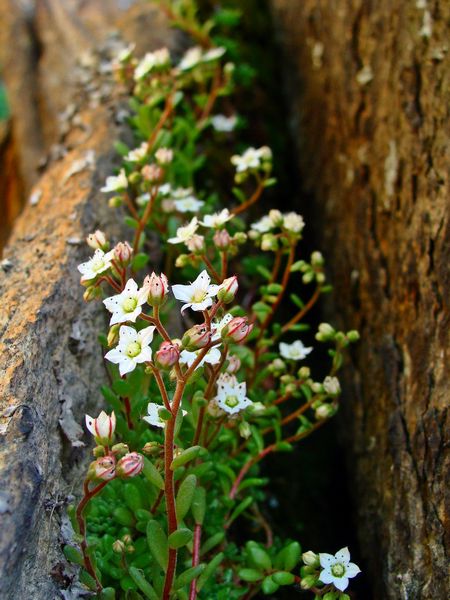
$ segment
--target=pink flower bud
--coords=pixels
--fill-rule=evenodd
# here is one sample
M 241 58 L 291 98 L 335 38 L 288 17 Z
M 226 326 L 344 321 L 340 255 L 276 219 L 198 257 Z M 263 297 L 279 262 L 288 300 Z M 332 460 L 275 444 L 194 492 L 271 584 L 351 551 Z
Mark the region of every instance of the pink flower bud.
M 87 478 L 91 480 L 95 479 L 106 480 L 110 480 L 114 478 L 116 474 L 115 470 L 116 464 L 114 457 L 110 456 L 104 456 L 106 457 L 101 457 L 91 463 L 88 471 Z
M 161 148 L 156 151 L 155 156 L 155 157 L 160 164 L 167 164 L 171 162 L 173 158 L 173 152 L 171 149 L 165 148 Z
M 214 244 L 215 244 L 217 248 L 222 249 L 227 249 L 229 246 L 231 241 L 231 237 L 226 229 L 221 229 L 216 231 L 213 237 Z
M 97 230 L 93 233 L 88 235 L 86 239 L 87 244 L 92 248 L 97 249 L 107 250 L 109 245 L 105 235 L 101 230 Z
M 110 445 L 113 440 L 116 423 L 116 419 L 114 411 L 111 414 L 111 416 L 107 415 L 103 410 L 98 417 L 94 419 L 88 415 L 85 416 L 86 425 L 88 430 L 94 437 L 97 443 L 101 445 Z
M 222 333 L 222 338 L 225 340 L 229 340 L 238 343 L 244 341 L 253 329 L 253 324 L 249 323 L 247 317 L 235 317 L 223 328 Z
M 241 360 L 235 355 L 230 355 L 228 358 L 228 365 L 226 369 L 227 373 L 233 374 L 237 372 L 240 368 L 241 366 Z
M 142 471 L 144 467 L 144 457 L 140 454 L 136 452 L 132 452 L 127 454 L 118 461 L 116 468 L 116 475 L 123 478 L 132 477 L 139 475 Z
M 219 289 L 217 294 L 217 298 L 221 301 L 225 303 L 229 303 L 233 301 L 236 295 L 238 288 L 238 281 L 236 276 L 232 276 L 224 280 Z
M 178 360 L 180 355 L 180 350 L 178 345 L 172 343 L 167 341 L 163 341 L 159 349 L 155 354 L 156 362 L 163 368 L 169 368 L 173 366 Z
M 196 234 L 194 234 L 191 238 L 186 241 L 186 245 L 190 252 L 200 252 L 204 250 L 204 237 L 200 235 Z
M 143 179 L 151 183 L 159 182 L 162 178 L 164 173 L 163 169 L 159 166 L 155 164 L 151 164 L 144 166 L 141 172 Z
M 131 259 L 133 254 L 133 250 L 128 242 L 119 242 L 114 249 L 114 259 L 118 261 L 122 265 L 128 264 Z
M 212 334 L 211 330 L 204 324 L 194 326 L 185 332 L 182 339 L 182 346 L 187 350 L 191 351 L 203 348 L 208 345 L 211 340 Z
M 152 272 L 151 276 L 147 276 L 144 280 L 143 287 L 148 290 L 148 297 L 147 301 L 149 305 L 154 306 L 160 306 L 163 302 L 167 294 L 168 294 L 169 288 L 167 277 L 162 273 L 159 276 Z

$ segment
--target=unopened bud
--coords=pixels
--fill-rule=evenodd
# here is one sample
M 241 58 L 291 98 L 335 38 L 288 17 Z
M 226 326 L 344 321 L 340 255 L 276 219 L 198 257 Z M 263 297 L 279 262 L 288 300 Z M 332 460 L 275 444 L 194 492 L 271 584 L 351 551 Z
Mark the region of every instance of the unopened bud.
M 95 249 L 107 250 L 109 248 L 109 244 L 104 233 L 97 229 L 94 233 L 88 235 L 86 239 L 87 244 L 92 248 Z
M 162 273 L 158 276 L 154 272 L 149 276 L 144 279 L 143 286 L 145 288 L 148 290 L 148 296 L 147 301 L 149 305 L 154 306 L 160 306 L 164 301 L 169 291 L 169 286 L 167 277 Z
M 274 251 L 278 250 L 278 240 L 276 236 L 270 233 L 267 233 L 262 236 L 261 245 L 261 249 L 264 251 Z
M 96 419 L 93 418 L 88 415 L 85 416 L 85 420 L 87 429 L 94 437 L 97 443 L 101 445 L 110 445 L 113 440 L 116 423 L 116 419 L 114 410 L 109 417 L 103 410 Z
M 214 243 L 217 248 L 222 250 L 228 248 L 231 242 L 231 237 L 226 229 L 221 229 L 215 231 L 213 238 Z
M 334 415 L 335 413 L 335 408 L 331 405 L 327 404 L 323 404 L 317 408 L 315 412 L 315 416 L 317 420 L 321 420 L 326 419 Z
M 229 340 L 238 343 L 243 342 L 249 335 L 253 328 L 253 324 L 249 323 L 247 317 L 235 317 L 223 328 L 221 334 L 222 338 L 225 341 Z
M 315 553 L 312 551 L 308 551 L 302 554 L 302 560 L 305 565 L 310 566 L 318 567 L 320 566 L 319 555 Z
M 314 266 L 323 266 L 324 262 L 324 259 L 322 255 L 319 251 L 316 251 L 311 254 L 311 264 Z
M 88 287 L 87 287 L 83 295 L 83 299 L 87 302 L 95 300 L 100 298 L 102 294 L 99 286 L 90 286 Z
M 250 426 L 246 421 L 242 421 L 239 425 L 239 430 L 240 436 L 246 439 L 248 439 L 251 435 L 251 431 Z
M 243 232 L 236 232 L 233 237 L 233 241 L 240 245 L 244 244 L 247 240 L 247 234 Z
M 275 227 L 278 227 L 282 225 L 283 221 L 283 217 L 282 213 L 278 210 L 277 209 L 273 209 L 269 211 L 269 217 Z
M 161 447 L 159 443 L 155 441 L 150 441 L 152 442 L 147 442 L 142 449 L 142 452 L 148 456 L 158 455 L 161 451 Z
M 232 276 L 224 280 L 222 284 L 221 284 L 217 293 L 217 298 L 223 303 L 227 304 L 233 301 L 236 295 L 239 286 L 238 281 L 236 276 Z
M 346 333 L 347 337 L 350 342 L 355 342 L 359 340 L 360 338 L 359 332 L 355 330 L 352 330 Z
M 110 208 L 116 208 L 120 207 L 123 203 L 123 199 L 119 196 L 114 196 L 109 199 L 108 204 Z
M 202 252 L 204 249 L 204 237 L 200 235 L 196 234 L 195 233 L 192 237 L 185 242 L 187 247 L 189 251 L 194 253 L 197 252 Z
M 150 183 L 154 183 L 159 181 L 162 179 L 164 172 L 160 166 L 155 164 L 145 165 L 141 172 L 144 179 Z
M 127 444 L 123 443 L 119 443 L 112 446 L 111 451 L 116 457 L 119 457 L 129 453 L 129 448 Z
M 183 268 L 190 264 L 190 258 L 187 254 L 181 254 L 176 258 L 175 265 L 178 268 Z
M 94 457 L 97 458 L 105 456 L 105 450 L 104 446 L 100 445 L 98 445 L 94 447 L 92 451 Z
M 305 380 L 309 378 L 310 376 L 310 372 L 311 372 L 309 367 L 303 366 L 298 371 L 298 377 L 301 379 Z
M 211 340 L 212 333 L 210 329 L 204 324 L 200 324 L 192 327 L 184 333 L 182 340 L 182 347 L 190 351 L 199 350 L 197 349 L 203 348 L 208 345 Z
M 286 370 L 286 364 L 282 359 L 278 358 L 274 360 L 273 360 L 271 364 L 270 365 L 270 370 L 272 373 L 280 375 L 281 374 Z
M 126 545 L 128 545 L 132 543 L 133 539 L 131 535 L 129 534 L 124 534 L 121 539 L 124 543 Z
M 240 369 L 241 365 L 241 360 L 235 355 L 229 355 L 228 358 L 228 365 L 226 369 L 227 372 L 231 374 L 235 373 Z
M 323 387 L 326 392 L 331 395 L 337 395 L 340 393 L 341 389 L 339 381 L 336 377 L 331 376 L 327 376 L 324 380 L 323 383 Z
M 87 477 L 88 480 L 103 480 L 105 481 L 113 479 L 115 476 L 115 469 L 116 465 L 114 457 L 110 456 L 104 456 L 106 457 L 101 457 L 91 463 L 88 470 Z
M 131 259 L 133 254 L 133 250 L 128 242 L 120 242 L 115 246 L 114 251 L 114 259 L 118 261 L 121 266 L 127 265 Z
M 307 590 L 316 585 L 318 581 L 317 577 L 313 575 L 309 575 L 301 579 L 300 585 L 302 589 Z
M 166 164 L 170 163 L 173 159 L 173 152 L 171 149 L 165 148 L 160 148 L 156 151 L 155 156 L 156 160 L 161 164 Z
M 119 339 L 119 336 L 120 324 L 116 324 L 112 326 L 111 326 L 109 330 L 107 338 L 107 342 L 109 347 L 115 346 Z
M 141 174 L 139 172 L 135 171 L 129 175 L 128 179 L 130 183 L 130 184 L 135 185 L 139 184 L 142 178 Z
M 124 478 L 133 477 L 139 475 L 143 469 L 144 465 L 144 460 L 143 456 L 136 452 L 131 453 L 127 454 L 118 461 L 116 468 L 116 473 L 118 477 Z
M 168 341 L 164 341 L 160 346 L 159 350 L 155 354 L 155 358 L 158 366 L 162 368 L 170 368 L 175 365 L 179 358 L 180 352 L 178 345 L 172 343 Z
M 114 552 L 118 554 L 123 554 L 125 551 L 125 547 L 126 549 L 125 543 L 121 540 L 117 540 L 112 544 L 112 548 Z
M 333 339 L 336 333 L 333 327 L 327 323 L 321 323 L 319 326 L 318 331 L 315 337 L 319 341 L 325 341 Z

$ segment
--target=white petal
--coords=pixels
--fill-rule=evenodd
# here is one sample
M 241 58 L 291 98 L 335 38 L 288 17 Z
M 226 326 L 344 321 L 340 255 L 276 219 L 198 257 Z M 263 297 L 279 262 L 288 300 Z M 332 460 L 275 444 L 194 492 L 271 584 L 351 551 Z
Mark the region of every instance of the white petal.
M 191 303 L 190 305 L 193 311 L 201 311 L 205 310 L 212 305 L 212 299 L 208 297 L 203 301 L 200 303 Z
M 198 276 L 192 285 L 199 287 L 202 289 L 206 289 L 209 286 L 211 279 L 206 270 L 203 270 Z
M 209 285 L 209 286 L 207 291 L 209 295 L 214 296 L 216 295 L 218 291 L 221 286 L 219 285 L 213 284 Z
M 133 279 L 129 279 L 127 282 L 123 293 L 125 293 L 127 294 L 131 292 L 134 295 L 138 290 L 138 285 Z
M 348 577 L 354 577 L 361 572 L 360 568 L 354 563 L 349 563 L 346 567 L 346 571 L 345 575 Z
M 347 588 L 349 583 L 349 579 L 346 577 L 343 577 L 339 578 L 334 578 L 333 583 L 335 587 L 341 591 L 343 591 Z
M 124 323 L 130 320 L 129 318 L 129 314 L 122 311 L 117 311 L 113 313 L 110 321 L 110 325 L 121 324 L 119 323 Z
M 119 331 L 120 341 L 120 342 L 124 343 L 128 345 L 129 343 L 134 342 L 136 341 L 138 337 L 138 333 L 134 328 L 127 326 L 121 326 Z
M 325 569 L 320 572 L 319 578 L 321 582 L 325 584 L 329 584 L 333 582 L 334 580 L 334 576 L 326 569 Z
M 144 347 L 146 348 L 143 348 L 139 355 L 134 358 L 135 362 L 140 363 L 146 362 L 150 362 L 152 358 L 152 350 L 148 347 Z
M 142 311 L 142 307 L 138 305 L 134 311 L 130 313 L 125 313 L 125 316 L 127 316 L 127 320 L 132 322 L 134 323 Z
M 349 563 L 350 559 L 350 553 L 348 549 L 348 547 L 345 547 L 336 552 L 335 557 L 337 561 L 342 562 L 347 565 Z
M 188 301 L 191 299 L 192 295 L 192 286 L 179 284 L 177 284 L 172 286 L 172 291 L 176 299 L 183 301 Z
M 219 349 L 215 347 L 212 347 L 206 355 L 204 359 L 205 361 L 206 362 L 213 365 L 219 363 L 221 359 L 221 353 Z
M 323 568 L 325 568 L 329 567 L 337 562 L 335 556 L 325 553 L 320 553 L 319 555 L 320 563 Z
M 123 357 L 123 354 L 116 348 L 111 350 L 105 355 L 105 359 L 115 364 L 119 364 Z
M 120 363 L 119 364 L 119 372 L 121 376 L 134 370 L 136 366 L 136 362 L 131 359 L 132 358 L 126 357 L 125 358 L 122 354 L 122 359 Z
M 113 296 L 107 298 L 103 300 L 103 302 L 108 311 L 113 312 L 119 307 L 121 306 L 121 302 L 122 296 L 121 294 Z
M 142 347 L 146 347 L 152 342 L 155 329 L 156 329 L 155 326 L 149 326 L 139 331 L 138 335 L 138 339 L 140 339 Z
M 95 419 L 86 414 L 85 417 L 86 426 L 88 430 L 91 434 L 95 435 L 94 423 Z

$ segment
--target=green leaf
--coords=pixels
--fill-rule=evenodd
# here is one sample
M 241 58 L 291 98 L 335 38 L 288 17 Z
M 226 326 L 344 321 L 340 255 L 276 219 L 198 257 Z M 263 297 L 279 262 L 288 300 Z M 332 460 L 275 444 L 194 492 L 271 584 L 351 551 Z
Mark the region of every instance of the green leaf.
M 280 571 L 273 574 L 272 575 L 273 580 L 279 585 L 289 585 L 293 584 L 295 580 L 295 576 L 293 574 L 286 571 Z
M 167 570 L 168 558 L 168 544 L 167 537 L 160 523 L 154 520 L 150 520 L 147 525 L 147 543 L 154 558 L 165 572 Z
M 189 510 L 193 500 L 195 490 L 197 483 L 197 476 L 190 474 L 183 480 L 179 488 L 176 498 L 176 510 L 178 522 L 179 521 L 183 520 Z
M 246 549 L 251 563 L 253 567 L 257 569 L 261 569 L 265 571 L 270 571 L 272 568 L 272 563 L 271 559 L 269 555 L 260 545 L 253 541 L 249 541 L 246 545 Z
M 84 563 L 83 556 L 79 549 L 74 547 L 74 546 L 73 546 L 68 545 L 64 546 L 63 552 L 65 556 L 68 561 L 79 565 L 83 565 Z
M 204 488 L 198 486 L 195 490 L 191 508 L 195 523 L 200 525 L 203 524 L 204 519 L 206 510 L 206 493 Z
M 84 584 L 89 589 L 93 591 L 97 591 L 97 585 L 95 580 L 86 570 L 82 569 L 81 569 L 79 574 L 79 578 L 80 582 Z
M 206 567 L 205 563 L 202 563 L 194 567 L 189 568 L 177 577 L 174 584 L 174 589 L 178 589 L 183 587 L 191 583 L 195 579 L 203 572 Z
M 170 467 L 172 471 L 196 458 L 202 448 L 201 446 L 197 445 L 186 449 L 172 461 Z
M 129 510 L 123 506 L 119 506 L 114 509 L 113 514 L 115 520 L 120 524 L 126 527 L 133 527 L 135 523 L 135 519 L 133 513 Z
M 143 473 L 147 480 L 158 488 L 158 489 L 163 490 L 164 488 L 164 480 L 159 472 L 153 464 L 148 458 L 144 456 L 144 464 Z
M 262 590 L 265 595 L 269 595 L 274 593 L 278 590 L 279 586 L 279 585 L 274 582 L 271 576 L 267 576 L 263 581 L 262 586 Z
M 116 596 L 114 588 L 110 587 L 106 588 L 103 588 L 103 589 L 100 594 L 100 600 L 115 600 Z
M 200 555 L 203 555 L 207 553 L 213 548 L 222 542 L 225 538 L 225 532 L 223 531 L 219 531 L 206 540 L 204 544 L 201 546 L 200 551 Z
M 139 225 L 138 221 L 135 219 L 129 216 L 125 216 L 124 219 L 124 224 L 134 229 L 137 229 Z
M 261 276 L 268 280 L 272 279 L 271 278 L 271 272 L 265 267 L 261 265 L 257 265 L 256 268 L 256 269 Z
M 289 297 L 294 304 L 300 309 L 301 309 L 304 307 L 304 303 L 301 299 L 297 294 L 292 293 Z
M 198 579 L 197 585 L 197 589 L 200 591 L 207 581 L 210 576 L 215 572 L 225 556 L 223 552 L 218 553 L 207 565 L 205 569 Z
M 130 565 L 129 569 L 129 573 L 131 577 L 138 587 L 149 600 L 159 600 L 158 596 L 152 586 L 145 578 L 142 571 Z
M 148 262 L 150 257 L 146 254 L 142 253 L 137 253 L 133 258 L 131 264 L 132 268 L 134 271 L 138 271 L 144 267 Z
M 128 482 L 124 484 L 122 492 L 123 497 L 128 508 L 134 512 L 135 512 L 139 509 L 143 509 L 144 503 L 138 488 L 133 482 Z
M 186 545 L 192 540 L 193 534 L 191 530 L 186 528 L 180 528 L 175 531 L 169 535 L 168 540 L 169 547 L 176 549 Z
M 246 568 L 239 570 L 238 574 L 241 579 L 247 582 L 254 582 L 259 581 L 263 578 L 263 574 L 259 571 L 255 569 Z
M 253 503 L 253 496 L 252 498 L 251 496 L 244 499 L 233 511 L 227 523 L 229 525 L 243 512 Z
M 301 554 L 301 547 L 299 543 L 295 541 L 293 541 L 284 548 L 283 553 L 283 566 L 285 571 L 292 571 L 300 560 Z
M 119 379 L 118 379 L 113 382 L 113 389 L 119 396 L 123 397 L 127 397 L 130 393 L 131 390 L 129 382 L 125 380 Z

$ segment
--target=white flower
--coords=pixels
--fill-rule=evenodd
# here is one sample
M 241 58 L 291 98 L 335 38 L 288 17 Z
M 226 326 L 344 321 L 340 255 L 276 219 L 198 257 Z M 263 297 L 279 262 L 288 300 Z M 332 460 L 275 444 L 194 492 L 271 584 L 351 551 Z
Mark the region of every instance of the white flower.
M 144 206 L 149 202 L 150 198 L 150 193 L 146 193 L 139 195 L 136 199 L 136 204 L 137 202 L 138 206 Z
M 231 219 L 233 218 L 233 216 L 226 207 L 221 212 L 210 215 L 205 215 L 202 222 L 199 223 L 205 227 L 210 227 L 216 229 L 220 228 L 222 226 Z
M 212 334 L 211 341 L 216 341 L 221 339 L 221 333 L 224 327 L 229 324 L 233 317 L 230 313 L 226 313 L 223 317 L 219 322 L 213 322 L 211 325 Z
M 159 193 L 164 196 L 165 196 L 169 195 L 172 191 L 172 188 L 169 182 L 160 186 L 158 192 Z
M 176 284 L 171 287 L 175 298 L 184 302 L 185 302 L 181 309 L 182 314 L 185 309 L 190 307 L 195 311 L 201 311 L 205 310 L 211 306 L 213 302 L 212 298 L 216 295 L 219 289 L 219 285 L 211 284 L 211 279 L 206 270 L 203 270 L 198 276 L 196 280 L 189 285 Z
M 191 195 L 178 200 L 174 200 L 174 204 L 176 209 L 180 212 L 184 213 L 185 212 L 195 212 L 199 210 L 204 204 L 204 202 Z
M 184 55 L 178 66 L 179 69 L 183 71 L 189 70 L 201 62 L 203 55 L 202 49 L 198 46 L 196 46 L 188 49 Z
M 173 150 L 169 148 L 164 147 L 160 147 L 155 153 L 155 157 L 157 161 L 161 164 L 166 164 L 170 163 L 173 159 Z
M 170 56 L 169 52 L 167 48 L 163 48 L 156 51 L 147 53 L 140 61 L 135 70 L 134 77 L 136 81 L 143 78 L 149 73 L 156 67 L 160 67 L 166 65 L 170 61 Z
M 339 381 L 337 377 L 330 376 L 326 376 L 323 382 L 323 387 L 324 389 L 327 393 L 332 395 L 336 395 L 340 393 L 341 389 Z
M 147 407 L 147 415 L 142 418 L 151 425 L 157 427 L 164 428 L 166 421 L 162 419 L 159 414 L 159 410 L 164 407 L 155 403 L 149 403 Z M 187 414 L 188 411 L 182 410 L 183 417 Z
M 128 187 L 128 181 L 124 169 L 121 169 L 117 176 L 111 176 L 107 177 L 105 184 L 100 191 L 104 192 L 104 193 L 121 191 Z
M 202 59 L 203 62 L 207 62 L 211 61 L 216 60 L 225 54 L 226 50 L 226 48 L 221 46 L 222 47 L 218 47 L 212 48 L 204 53 Z
M 229 132 L 233 131 L 237 123 L 237 119 L 236 115 L 231 115 L 233 116 L 228 117 L 222 114 L 218 114 L 211 118 L 211 123 L 214 129 L 219 132 Z
M 297 340 L 291 344 L 287 344 L 282 342 L 279 344 L 279 348 L 281 355 L 284 358 L 292 360 L 302 360 L 312 351 L 313 347 L 305 347 L 300 340 Z
M 102 249 L 98 249 L 94 252 L 94 256 L 86 262 L 80 264 L 77 268 L 82 275 L 81 282 L 88 281 L 95 278 L 101 273 L 109 269 L 112 265 L 111 261 L 114 257 L 114 249 L 106 253 Z
M 252 229 L 260 233 L 266 233 L 270 231 L 275 226 L 273 221 L 269 215 L 266 215 L 256 222 L 251 225 L 251 229 Z
M 250 146 L 242 155 L 233 155 L 231 158 L 231 163 L 236 166 L 236 170 L 238 173 L 246 171 L 250 169 L 257 169 L 260 165 L 260 151 Z
M 103 301 L 108 311 L 112 313 L 112 317 L 110 321 L 110 325 L 127 322 L 128 321 L 135 322 L 137 318 L 142 311 L 142 305 L 146 302 L 149 290 L 144 287 L 139 290 L 137 284 L 133 279 L 129 279 L 124 289 L 120 294 L 109 297 Z
M 115 364 L 119 364 L 119 371 L 121 376 L 134 370 L 137 364 L 151 361 L 152 355 L 152 351 L 149 346 L 152 341 L 155 328 L 154 326 L 150 326 L 143 329 L 138 332 L 133 328 L 128 326 L 121 326 L 119 333 L 119 342 L 117 347 L 109 351 L 105 356 L 106 359 Z
M 194 235 L 198 228 L 198 222 L 197 217 L 193 217 L 191 221 L 186 225 L 178 228 L 175 237 L 168 239 L 168 242 L 174 244 L 180 243 L 184 243 L 190 239 Z
M 123 158 L 126 160 L 130 162 L 138 162 L 142 160 L 146 155 L 148 151 L 148 144 L 147 142 L 143 142 L 139 147 L 135 149 L 128 152 L 128 154 Z
M 105 445 L 111 443 L 113 439 L 116 426 L 116 419 L 114 411 L 112 412 L 110 416 L 102 410 L 98 417 L 95 419 L 86 414 L 85 417 L 86 426 L 88 430 L 100 444 Z
M 338 590 L 343 591 L 348 587 L 349 582 L 349 578 L 355 577 L 360 571 L 359 567 L 355 564 L 350 562 L 350 554 L 348 548 L 343 548 L 337 552 L 334 556 L 326 553 L 320 553 L 319 556 L 322 569 L 319 576 L 320 581 L 325 584 L 333 584 Z
M 294 212 L 291 212 L 283 215 L 283 228 L 291 232 L 296 233 L 301 232 L 305 225 L 304 221 L 302 216 Z
M 233 414 L 237 413 L 251 405 L 253 402 L 246 397 L 246 382 L 239 383 L 234 375 L 224 373 L 219 376 L 217 383 L 217 394 L 215 398 L 218 406 L 228 414 Z
M 221 354 L 220 350 L 216 347 L 212 347 L 206 354 L 200 362 L 196 369 L 201 367 L 203 364 L 207 363 L 211 365 L 215 365 L 219 363 L 221 359 Z M 188 368 L 192 366 L 195 361 L 202 350 L 201 348 L 200 350 L 194 351 L 183 350 L 180 354 L 179 362 L 182 364 L 186 364 Z
M 126 62 L 130 59 L 135 48 L 135 45 L 136 44 L 132 43 L 120 50 L 118 54 L 117 55 L 117 61 L 122 62 L 120 63 Z

